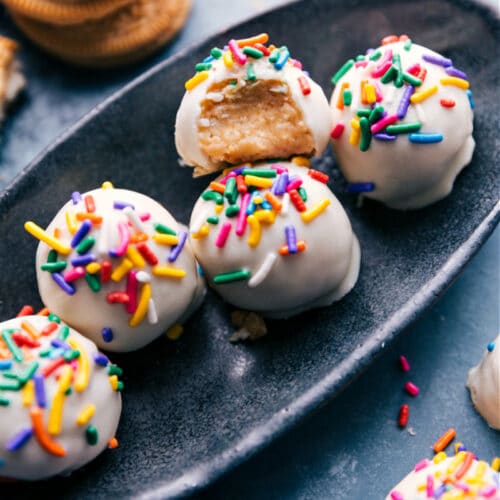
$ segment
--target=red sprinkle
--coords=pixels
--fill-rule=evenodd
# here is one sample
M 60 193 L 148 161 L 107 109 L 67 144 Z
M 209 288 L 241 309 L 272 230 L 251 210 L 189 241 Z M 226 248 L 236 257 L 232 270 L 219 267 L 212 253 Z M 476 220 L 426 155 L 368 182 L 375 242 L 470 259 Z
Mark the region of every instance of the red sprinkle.
M 302 212 L 306 211 L 306 206 L 300 195 L 297 190 L 293 189 L 289 192 L 290 199 L 294 205 L 297 210 L 297 211 Z
M 20 332 L 13 332 L 12 334 L 12 338 L 18 346 L 19 347 L 21 347 L 26 346 L 30 348 L 39 347 L 40 343 L 36 340 L 32 338 L 28 335 L 24 333 Z
M 400 355 L 399 358 L 400 366 L 402 370 L 402 371 L 407 372 L 410 370 L 410 365 L 406 357 L 402 355 Z
M 407 425 L 409 417 L 409 406 L 408 404 L 404 404 L 400 406 L 398 418 L 398 425 L 403 428 Z
M 325 184 L 328 183 L 329 177 L 328 175 L 324 174 L 324 173 L 314 169 L 309 169 L 308 171 L 308 175 L 312 178 L 316 180 Z
M 59 326 L 58 324 L 54 322 L 51 322 L 45 326 L 41 331 L 41 336 L 47 336 L 54 332 L 58 327 Z
M 17 315 L 17 317 L 32 315 L 34 311 L 32 306 L 28 305 L 24 305 L 21 309 Z
M 311 93 L 311 89 L 306 78 L 307 77 L 301 76 L 298 78 L 298 82 L 303 95 L 308 95 Z
M 101 283 L 106 283 L 110 281 L 112 272 L 112 265 L 110 261 L 103 261 L 101 264 L 100 273 Z
M 464 460 L 459 468 L 455 473 L 455 477 L 457 481 L 458 480 L 462 478 L 466 473 L 472 464 L 474 459 L 474 454 L 471 452 L 466 452 Z
M 345 127 L 343 123 L 337 123 L 333 128 L 331 132 L 331 138 L 336 139 L 337 139 L 341 136 L 343 132 Z
M 244 176 L 240 175 L 239 174 L 236 178 L 236 184 L 238 193 L 243 194 L 245 194 L 248 190 L 247 186 L 244 179 Z
M 128 294 L 124 292 L 111 292 L 107 294 L 106 298 L 108 302 L 108 303 L 112 304 L 116 303 L 127 304 L 130 300 L 130 298 Z
M 422 81 L 423 83 L 426 77 L 427 71 L 425 68 L 421 68 L 419 72 L 417 73 L 416 77 Z
M 411 382 L 407 382 L 404 387 L 407 393 L 414 397 L 418 395 L 420 391 L 418 387 L 414 384 Z
M 59 367 L 66 363 L 63 357 L 60 357 L 55 359 L 44 366 L 40 371 L 43 377 L 47 377 L 51 374 Z
M 146 243 L 142 242 L 138 244 L 137 244 L 136 248 L 143 257 L 150 265 L 154 265 L 158 264 L 158 259 L 157 257 L 149 247 Z
M 446 108 L 453 108 L 455 105 L 456 104 L 454 100 L 452 99 L 441 99 L 440 102 L 441 106 L 445 107 Z
M 95 202 L 92 196 L 93 195 L 86 195 L 84 198 L 86 209 L 87 212 L 90 213 L 94 213 L 95 211 Z
M 269 56 L 271 52 L 270 51 L 264 44 L 260 43 L 256 43 L 252 46 L 262 52 L 263 52 L 264 56 Z

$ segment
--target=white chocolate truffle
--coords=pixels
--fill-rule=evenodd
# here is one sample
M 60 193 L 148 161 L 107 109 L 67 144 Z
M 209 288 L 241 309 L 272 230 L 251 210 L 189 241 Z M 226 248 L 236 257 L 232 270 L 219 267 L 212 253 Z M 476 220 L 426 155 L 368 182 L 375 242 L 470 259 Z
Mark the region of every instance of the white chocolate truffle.
M 471 398 L 476 409 L 485 419 L 492 428 L 500 430 L 500 334 L 495 340 L 489 344 L 487 350 L 478 366 L 471 369 L 468 374 L 467 385 L 470 391 Z
M 348 61 L 331 80 L 336 85 L 330 102 L 333 120 L 332 137 L 336 158 L 352 192 L 360 192 L 395 209 L 417 209 L 438 201 L 448 195 L 459 172 L 470 162 L 474 149 L 472 99 L 466 74 L 452 66 L 451 60 L 415 43 L 403 36 L 397 41 L 386 44 L 354 60 Z
M 446 457 L 444 453 L 437 454 L 433 460 L 424 460 L 415 466 L 415 470 L 411 472 L 387 495 L 386 500 L 424 500 L 430 498 L 465 498 L 469 499 L 498 498 L 499 491 L 499 474 L 490 467 L 487 462 L 477 460 L 471 452 L 461 451 L 452 457 Z
M 249 167 L 239 167 L 211 184 L 196 203 L 191 216 L 190 233 L 193 250 L 211 286 L 228 302 L 240 308 L 256 312 L 264 316 L 280 318 L 292 316 L 310 308 L 326 306 L 340 299 L 351 290 L 357 280 L 360 263 L 360 248 L 345 211 L 325 183 L 329 177 L 318 171 L 298 166 L 290 162 L 280 162 L 274 164 L 262 163 Z
M 162 334 L 171 326 L 185 320 L 202 301 L 204 294 L 204 283 L 197 270 L 196 262 L 187 239 L 187 233 L 165 208 L 147 196 L 128 190 L 108 188 L 94 190 L 84 194 L 73 193 L 72 200 L 65 204 L 41 235 L 33 223 L 24 224 L 26 229 L 41 240 L 36 257 L 38 287 L 43 302 L 49 309 L 104 349 L 112 351 L 130 351 L 143 347 Z
M 121 412 L 121 368 L 109 363 L 108 358 L 98 352 L 95 344 L 65 324 L 55 315 L 39 316 L 18 317 L 1 323 L 0 358 L 0 476 L 28 480 L 37 480 L 71 472 L 92 460 L 104 450 L 115 435 Z
M 328 144 L 331 121 L 327 99 L 322 90 L 302 69 L 299 62 L 291 58 L 286 47 L 271 50 L 255 41 L 267 42 L 267 35 L 263 34 L 251 39 L 236 41 L 232 39 L 224 50 L 213 49 L 211 56 L 197 66 L 198 73 L 186 83 L 186 91 L 177 114 L 175 136 L 177 151 L 186 164 L 196 167 L 193 175 L 201 175 L 221 169 L 228 164 L 237 164 L 272 158 L 289 158 L 295 155 L 320 156 Z

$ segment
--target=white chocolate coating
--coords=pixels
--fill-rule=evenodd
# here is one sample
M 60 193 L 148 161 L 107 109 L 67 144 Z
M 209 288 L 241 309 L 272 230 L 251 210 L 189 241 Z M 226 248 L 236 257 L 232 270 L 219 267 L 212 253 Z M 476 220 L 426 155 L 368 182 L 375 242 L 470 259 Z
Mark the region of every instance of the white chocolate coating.
M 259 244 L 253 247 L 249 245 L 251 230 L 248 222 L 244 233 L 240 237 L 236 233 L 237 217 L 227 217 L 225 211 L 229 205 L 225 199 L 224 210 L 217 215 L 214 202 L 199 198 L 191 214 L 190 233 L 193 250 L 211 286 L 228 302 L 240 308 L 257 312 L 265 316 L 279 318 L 288 317 L 314 307 L 326 306 L 340 299 L 353 288 L 358 276 L 360 261 L 359 244 L 344 210 L 327 185 L 309 177 L 307 168 L 297 166 L 288 161 L 274 164 L 286 168 L 290 177 L 299 176 L 303 181 L 302 186 L 307 193 L 306 208 L 310 209 L 326 199 L 330 203 L 323 212 L 306 224 L 301 218 L 301 214 L 289 200 L 289 193 L 277 197 L 284 203 L 281 212 L 275 214 L 274 224 L 261 223 L 261 238 Z M 303 240 L 306 246 L 305 250 L 292 255 L 280 255 L 279 248 L 287 244 L 285 232 L 287 225 L 295 228 L 297 241 Z M 250 270 L 250 279 L 221 284 L 214 284 L 214 276 L 240 269 Z M 232 227 L 223 248 L 216 247 L 219 231 L 224 223 L 230 223 Z M 210 228 L 207 236 L 195 238 L 196 234 L 203 225 Z M 218 225 L 206 224 L 206 219 L 216 214 L 219 218 Z M 267 162 L 253 165 L 253 170 L 271 168 Z M 260 193 L 263 197 L 269 189 L 261 189 Z M 236 204 L 240 207 L 241 195 Z
M 367 197 L 378 200 L 390 207 L 398 209 L 414 209 L 426 206 L 443 198 L 451 192 L 455 178 L 471 159 L 475 143 L 472 137 L 473 115 L 467 91 L 452 84 L 442 84 L 441 79 L 450 77 L 445 67 L 423 60 L 422 55 L 442 56 L 412 42 L 410 50 L 405 50 L 405 42 L 401 41 L 380 47 L 383 56 L 376 61 L 368 61 L 366 67 L 360 66 L 351 68 L 337 83 L 331 99 L 331 107 L 334 127 L 341 122 L 346 127 L 340 137 L 333 140 L 333 145 L 341 170 L 349 183 L 375 183 L 374 191 L 363 193 Z M 351 122 L 359 109 L 370 109 L 370 104 L 361 104 L 361 82 L 366 81 L 377 86 L 383 99 L 376 104 L 382 105 L 388 116 L 397 114 L 407 83 L 398 89 L 393 81 L 382 83 L 381 78 L 372 76 L 383 60 L 387 50 L 400 56 L 402 68 L 405 72 L 417 63 L 427 71 L 423 84 L 415 87 L 414 95 L 438 86 L 436 92 L 420 102 L 410 103 L 406 115 L 397 121 L 394 125 L 421 122 L 420 134 L 442 134 L 443 138 L 441 142 L 423 144 L 411 142 L 408 133 L 398 134 L 395 140 L 389 141 L 378 140 L 373 136 L 367 151 L 360 151 L 360 144 L 350 144 L 352 127 Z M 341 109 L 336 106 L 344 85 L 348 83 L 352 96 L 352 104 Z M 442 99 L 455 103 L 452 107 L 446 107 L 441 104 Z
M 28 480 L 37 480 L 73 471 L 92 460 L 108 446 L 108 442 L 115 434 L 121 412 L 121 394 L 111 386 L 109 371 L 111 366 L 104 356 L 104 366 L 94 362 L 98 352 L 95 344 L 71 328 L 62 348 L 51 346 L 51 342 L 60 338 L 65 325 L 61 322 L 50 335 L 42 335 L 33 339 L 40 345 L 32 348 L 24 346 L 20 349 L 24 358 L 20 363 L 13 358 L 5 343 L 0 342 L 0 385 L 13 380 L 4 375 L 9 372 L 21 376 L 35 362 L 39 364 L 34 376 L 43 380 L 46 404 L 42 405 L 35 390 L 28 386 L 34 385 L 33 377 L 19 390 L 0 390 L 0 399 L 5 399 L 9 403 L 0 405 L 0 476 Z M 21 432 L 33 429 L 30 411 L 33 407 L 42 408 L 44 432 L 48 433 L 51 440 L 64 449 L 65 455 L 59 456 L 52 453 L 42 446 L 37 434 L 33 433 L 25 443 L 17 449 L 11 449 L 8 444 Z M 55 378 L 73 364 L 73 368 L 68 371 L 73 374 L 70 394 L 63 397 L 63 403 L 60 432 L 51 431 L 50 424 L 60 382 Z M 9 320 L 0 324 L 0 330 L 4 332 L 14 328 L 19 334 L 34 338 L 23 328 L 23 322 L 28 322 L 39 334 L 52 320 L 44 316 L 26 316 Z M 44 377 L 44 369 L 73 348 L 81 353 L 74 362 L 66 362 L 60 367 Z M 94 413 L 89 419 L 77 425 L 77 418 L 87 405 L 94 405 Z M 97 431 L 97 443 L 89 444 L 85 436 L 90 425 Z M 79 387 L 80 372 L 84 363 L 88 363 L 88 381 Z M 6 368 L 1 364 L 10 362 L 13 366 Z M 49 355 L 40 355 L 45 351 L 50 351 Z
M 247 65 L 241 65 L 235 62 L 229 69 L 221 59 L 211 61 L 212 66 L 208 78 L 191 90 L 186 92 L 182 100 L 176 117 L 175 134 L 176 147 L 179 155 L 186 164 L 198 167 L 199 172 L 221 169 L 225 165 L 217 165 L 205 154 L 201 150 L 198 141 L 198 130 L 201 111 L 201 104 L 207 97 L 207 91 L 214 83 L 223 82 L 227 80 L 237 80 L 240 85 L 244 85 L 247 74 Z M 321 156 L 328 143 L 331 126 L 331 119 L 328 107 L 328 101 L 321 88 L 303 71 L 289 62 L 281 70 L 277 70 L 267 57 L 256 60 L 249 58 L 249 62 L 253 64 L 257 78 L 261 80 L 277 80 L 288 86 L 293 100 L 302 113 L 305 124 L 311 132 L 315 142 L 316 156 Z M 312 91 L 307 95 L 303 95 L 298 81 L 299 77 L 305 77 Z M 268 157 L 273 157 L 272 151 Z
M 41 242 L 38 247 L 36 259 L 38 286 L 43 301 L 48 308 L 103 348 L 112 351 L 131 351 L 141 348 L 165 332 L 172 325 L 183 321 L 200 305 L 205 291 L 203 279 L 198 274 L 194 257 L 187 240 L 175 262 L 168 262 L 168 257 L 175 245 L 159 244 L 153 238 L 155 234 L 154 223 L 160 223 L 170 228 L 179 236 L 185 231 L 165 208 L 147 196 L 132 191 L 120 189 L 97 189 L 84 194 L 83 198 L 89 194 L 93 197 L 96 208 L 95 213 L 103 217 L 102 224 L 93 226 L 87 236 L 95 237 L 95 245 L 86 253 L 95 255 L 97 263 L 101 264 L 105 261 L 110 261 L 115 271 L 128 256 L 111 257 L 109 252 L 119 246 L 121 239 L 119 227 L 126 225 L 130 238 L 143 231 L 147 236 L 146 244 L 157 257 L 159 264 L 153 265 L 143 259 L 143 266 L 133 264 L 129 273 L 120 278 L 102 282 L 100 269 L 97 274 L 101 282 L 100 292 L 93 292 L 86 282 L 86 276 L 71 283 L 76 289 L 76 293 L 69 295 L 52 279 L 51 273 L 41 269 L 41 265 L 46 263 L 51 248 L 45 243 Z M 147 313 L 135 327 L 130 325 L 134 312 L 128 312 L 124 303 L 110 303 L 107 299 L 109 293 L 127 291 L 129 275 L 136 272 L 137 286 L 136 298 L 138 303 L 145 288 L 150 285 L 152 302 L 147 305 Z M 59 227 L 61 241 L 70 246 L 73 237 L 66 222 L 66 213 L 86 212 L 83 200 L 75 206 L 71 199 L 58 213 L 46 230 L 50 235 Z M 149 219 L 141 222 L 138 228 L 131 224 L 125 210 L 113 208 L 115 200 L 133 204 L 135 214 L 149 214 Z M 186 272 L 183 278 L 164 277 L 153 275 L 158 266 L 165 266 Z M 69 256 L 59 254 L 58 259 L 67 261 L 67 268 L 62 274 L 73 268 L 70 261 L 79 254 L 73 249 Z M 110 328 L 113 334 L 112 341 L 106 340 L 102 333 L 103 328 Z M 138 244 L 131 242 L 128 246 L 138 248 Z M 148 281 L 148 285 L 142 279 L 142 275 Z
M 500 334 L 493 343 L 493 350 L 485 353 L 480 363 L 469 371 L 467 382 L 467 386 L 470 391 L 471 398 L 477 411 L 481 414 L 492 428 L 500 430 Z
M 466 499 L 498 498 L 499 474 L 492 469 L 486 462 L 474 459 L 463 476 L 459 473 L 461 477 L 457 479 L 454 475 L 458 472 L 465 459 L 466 453 L 462 451 L 452 457 L 448 457 L 438 463 L 430 460 L 428 465 L 420 470 L 411 472 L 397 485 L 390 491 L 385 500 L 422 500 L 430 498 L 435 498 L 434 494 L 442 489 L 446 480 L 447 487 L 445 496 L 440 495 L 439 498 L 462 498 Z M 427 495 L 427 486 L 429 480 L 429 490 L 433 494 Z M 463 494 L 466 489 L 468 494 Z

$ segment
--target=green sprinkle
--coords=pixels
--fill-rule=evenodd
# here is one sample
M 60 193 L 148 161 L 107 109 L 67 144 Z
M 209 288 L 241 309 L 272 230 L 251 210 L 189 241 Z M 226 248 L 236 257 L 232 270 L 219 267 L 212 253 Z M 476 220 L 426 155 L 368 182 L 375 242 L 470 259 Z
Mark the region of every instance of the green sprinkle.
M 220 59 L 223 55 L 223 51 L 220 49 L 216 47 L 213 47 L 210 53 L 212 57 L 213 57 L 216 59 Z
M 201 62 L 203 63 L 197 63 L 195 66 L 195 71 L 198 72 L 203 71 L 207 71 L 211 69 L 212 67 L 213 66 L 209 63 L 205 63 Z
M 406 51 L 410 51 L 412 45 L 412 41 L 413 40 L 409 39 L 404 43 L 404 48 Z
M 0 406 L 8 406 L 10 404 L 10 400 L 4 397 L 0 396 Z
M 58 272 L 59 272 L 65 269 L 67 264 L 65 261 L 58 261 L 54 262 L 48 262 L 41 265 L 41 269 L 44 271 L 47 271 L 51 273 Z
M 80 357 L 80 351 L 76 350 L 67 350 L 63 355 L 64 360 L 68 362 L 69 362 Z
M 241 49 L 244 54 L 249 56 L 255 59 L 259 59 L 263 57 L 263 52 L 253 47 L 248 46 Z
M 0 390 L 4 390 L 8 391 L 8 390 L 12 391 L 16 391 L 20 389 L 21 387 L 21 382 L 17 379 L 8 379 L 10 380 L 0 382 Z
M 247 67 L 247 79 L 250 81 L 254 81 L 258 78 L 257 77 L 254 66 L 252 63 L 249 63 Z
M 217 225 L 219 222 L 219 217 L 217 216 L 212 216 L 210 217 L 209 217 L 205 220 L 210 224 Z
M 384 107 L 381 105 L 376 105 L 371 111 L 368 117 L 370 123 L 372 124 L 377 121 L 379 120 L 379 119 L 382 115 L 384 111 Z
M 39 351 L 38 355 L 43 358 L 49 356 L 49 355 L 52 351 L 52 348 L 48 347 L 50 348 L 44 349 L 46 350 Z
M 61 322 L 60 317 L 55 314 L 52 313 L 48 315 L 48 320 L 52 322 L 54 322 L 60 324 Z
M 72 389 L 70 386 L 65 392 L 64 394 L 67 396 L 71 395 L 72 391 Z
M 153 226 L 156 232 L 163 234 L 176 235 L 177 235 L 176 231 L 175 231 L 172 229 L 163 224 L 159 223 L 154 223 Z
M 232 282 L 237 281 L 245 280 L 251 277 L 251 272 L 247 269 L 240 269 L 240 270 L 224 273 L 219 274 L 214 277 L 214 284 L 223 284 Z
M 352 102 L 352 93 L 350 89 L 344 89 L 343 94 L 343 104 L 346 106 L 350 106 Z
M 308 201 L 306 200 L 308 199 L 306 190 L 301 186 L 302 187 L 299 187 L 297 191 L 304 202 Z
M 224 203 L 224 199 L 222 195 L 222 194 L 212 190 L 207 190 L 209 191 L 205 191 L 202 195 L 202 199 L 206 201 L 214 201 L 216 204 L 221 205 Z
M 361 131 L 360 146 L 360 151 L 368 151 L 371 141 L 371 136 L 370 123 L 368 118 L 362 117 L 359 122 Z
M 92 248 L 96 241 L 94 237 L 90 236 L 91 237 L 87 237 L 80 242 L 77 246 L 76 249 L 77 253 L 81 255 L 86 253 Z
M 65 325 L 62 325 L 59 330 L 59 333 L 58 338 L 61 340 L 65 341 L 67 338 L 70 332 L 70 330 L 69 326 Z
M 397 75 L 397 70 L 394 65 L 391 65 L 381 78 L 381 82 L 385 84 L 391 82 Z
M 96 293 L 100 291 L 101 287 L 100 281 L 98 277 L 94 274 L 86 273 L 85 278 L 91 290 Z
M 402 76 L 403 80 L 414 86 L 419 86 L 422 84 L 422 80 L 408 73 L 404 72 L 403 72 Z
M 116 391 L 119 392 L 123 391 L 124 387 L 124 383 L 121 381 L 119 381 L 117 385 Z
M 238 215 L 239 213 L 240 208 L 236 205 L 231 205 L 226 209 L 225 214 L 228 217 L 233 217 Z
M 397 74 L 395 78 L 395 86 L 398 88 L 402 87 L 404 83 L 403 80 L 403 72 L 402 68 L 400 55 L 396 53 L 396 54 L 393 55 L 393 65 L 396 69 L 397 70 Z
M 55 262 L 57 261 L 58 255 L 57 251 L 53 249 L 51 249 L 48 254 L 47 259 L 47 261 L 48 263 Z
M 15 373 L 10 371 L 6 371 L 2 373 L 5 378 L 19 380 L 19 376 Z
M 278 60 L 280 55 L 280 51 L 278 49 L 274 49 L 268 59 L 270 63 L 274 64 Z
M 12 354 L 14 358 L 17 362 L 22 362 L 24 359 L 24 355 L 23 351 L 19 348 L 12 338 L 12 332 L 7 330 L 3 330 L 1 335 L 7 347 Z
M 98 441 L 98 432 L 95 426 L 91 425 L 89 425 L 86 429 L 85 433 L 86 435 L 86 440 L 89 445 L 96 445 Z
M 370 55 L 369 60 L 371 61 L 375 61 L 379 59 L 382 55 L 382 52 L 379 50 L 376 51 Z
M 115 375 L 119 376 L 119 377 L 123 375 L 123 371 L 119 366 L 112 364 L 111 363 L 108 367 L 108 373 L 111 377 L 111 375 Z
M 372 110 L 370 109 L 360 109 L 356 111 L 356 115 L 359 117 L 369 117 L 369 114 L 370 116 Z
M 349 59 L 334 75 L 331 80 L 332 85 L 333 84 L 337 84 L 340 79 L 354 66 L 355 62 L 353 59 Z
M 386 130 L 388 134 L 401 134 L 419 131 L 421 127 L 421 123 L 419 122 L 415 122 L 413 123 L 409 123 L 394 125 L 390 125 L 386 127 Z
M 231 86 L 236 86 L 238 82 L 236 81 L 238 80 L 232 80 L 230 83 Z
M 356 62 L 363 61 L 365 61 L 365 55 L 361 54 L 360 54 L 356 56 L 355 59 Z
M 236 182 L 236 178 L 234 177 L 229 177 L 227 180 L 225 187 L 224 196 L 229 202 L 231 205 L 235 204 L 239 194 L 237 190 Z
M 252 175 L 257 177 L 266 178 L 274 178 L 278 175 L 277 174 L 276 170 L 272 169 L 258 169 L 246 168 L 242 170 L 241 175 L 245 176 L 248 175 Z
M 23 374 L 19 377 L 19 381 L 20 381 L 22 385 L 26 384 L 33 376 L 38 369 L 39 365 L 39 363 L 35 361 L 33 361 L 25 370 Z

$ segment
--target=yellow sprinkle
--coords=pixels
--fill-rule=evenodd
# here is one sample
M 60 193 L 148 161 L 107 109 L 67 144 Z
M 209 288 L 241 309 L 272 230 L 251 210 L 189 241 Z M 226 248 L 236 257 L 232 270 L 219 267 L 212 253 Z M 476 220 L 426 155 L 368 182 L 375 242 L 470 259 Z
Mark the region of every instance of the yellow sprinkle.
M 330 201 L 327 197 L 310 209 L 305 211 L 301 213 L 301 217 L 304 222 L 308 223 L 322 213 L 330 204 Z
M 224 64 L 227 68 L 231 68 L 232 67 L 234 63 L 231 52 L 230 51 L 226 51 L 225 53 L 224 51 L 223 60 Z
M 153 274 L 160 277 L 179 278 L 184 278 L 186 275 L 186 270 L 174 268 L 170 266 L 155 266 L 152 270 Z
M 263 200 L 262 196 L 258 195 L 256 196 L 254 196 L 253 199 L 254 204 L 258 204 L 256 205 L 262 204 Z
M 88 404 L 82 409 L 78 415 L 76 420 L 76 424 L 80 426 L 87 424 L 94 414 L 96 410 L 96 408 L 94 404 Z
M 109 380 L 112 388 L 114 391 L 117 391 L 118 385 L 118 376 L 116 375 L 111 375 L 113 376 L 109 376 Z
M 223 211 L 224 207 L 223 205 L 217 205 L 216 204 L 215 209 L 216 214 L 219 214 Z
M 355 129 L 357 128 L 353 127 L 349 138 L 349 143 L 354 146 L 356 146 L 358 145 L 360 141 L 361 135 L 360 129 Z
M 66 223 L 68 230 L 72 235 L 76 233 L 77 229 L 77 224 L 76 217 L 74 212 L 70 210 L 67 210 L 65 214 Z
M 123 258 L 119 265 L 114 269 L 111 275 L 111 279 L 116 282 L 118 282 L 132 269 L 133 265 L 132 261 L 127 258 Z
M 428 89 L 414 93 L 410 98 L 411 103 L 415 104 L 423 101 L 438 91 L 438 87 L 439 86 L 435 85 L 433 86 L 428 88 Z
M 70 254 L 72 250 L 70 246 L 65 245 L 59 240 L 51 236 L 44 230 L 38 225 L 31 221 L 27 221 L 24 225 L 25 230 L 33 236 L 39 240 L 45 243 L 59 253 L 66 255 Z
M 443 494 L 445 495 L 441 496 L 442 500 L 459 500 L 465 498 L 465 492 L 461 490 L 457 490 L 455 491 L 449 491 Z
M 351 118 L 350 124 L 353 130 L 355 130 L 360 131 L 360 127 L 359 120 L 358 118 L 353 118 L 352 120 Z
M 248 186 L 255 186 L 261 188 L 269 188 L 271 187 L 273 183 L 273 179 L 260 177 L 251 175 L 248 175 L 244 176 L 245 181 Z
M 451 77 L 446 77 L 441 79 L 440 82 L 443 85 L 450 85 L 458 87 L 465 90 L 469 88 L 469 83 L 468 81 L 461 78 L 455 77 L 449 76 Z
M 195 239 L 200 239 L 206 237 L 209 233 L 209 225 L 207 224 L 203 224 L 197 233 L 193 233 L 192 232 L 191 237 Z
M 109 181 L 104 181 L 101 187 L 103 189 L 113 189 L 114 187 L 114 185 Z
M 155 242 L 162 245 L 176 245 L 180 242 L 178 236 L 174 235 L 157 233 L 154 233 L 152 237 Z
M 491 467 L 494 471 L 499 472 L 500 470 L 500 457 L 496 457 L 492 460 Z
M 438 453 L 433 457 L 433 462 L 436 464 L 438 464 L 447 458 L 447 456 L 445 452 L 442 451 Z
M 247 218 L 247 223 L 250 228 L 250 233 L 249 237 L 247 241 L 249 246 L 254 247 L 258 246 L 261 238 L 261 226 L 259 221 L 255 215 L 249 215 Z
M 91 262 L 93 263 L 89 263 L 86 267 L 86 271 L 90 274 L 95 274 L 100 271 L 101 267 L 101 265 L 100 264 L 96 262 Z
M 146 315 L 148 307 L 149 300 L 151 297 L 151 285 L 148 283 L 144 283 L 142 286 L 136 310 L 132 316 L 129 321 L 129 326 L 134 327 L 138 326 L 142 321 Z
M 365 85 L 365 87 L 366 99 L 368 104 L 372 104 L 376 102 L 376 95 L 375 88 L 373 84 L 370 83 Z
M 260 223 L 264 223 L 273 224 L 275 221 L 275 215 L 274 211 L 270 210 L 259 210 L 254 213 L 254 214 L 256 218 Z
M 296 157 L 292 157 L 291 162 L 297 166 L 310 167 L 310 159 L 302 156 L 294 156 Z
M 126 252 L 126 256 L 130 259 L 135 267 L 140 268 L 144 268 L 145 266 L 145 260 L 134 245 L 129 245 Z
M 451 461 L 446 470 L 447 474 L 452 474 L 460 465 L 463 461 L 464 461 L 466 452 L 464 451 L 460 451 L 453 457 Z
M 33 380 L 28 380 L 28 381 L 24 386 L 22 390 L 22 402 L 23 406 L 31 406 L 32 403 L 34 399 L 34 384 Z
M 76 373 L 74 387 L 77 392 L 83 392 L 87 387 L 89 382 L 90 376 L 90 365 L 88 356 L 86 350 L 81 346 L 79 342 L 72 338 L 67 341 L 73 349 L 79 351 L 80 355 L 78 359 L 78 368 Z
M 474 478 L 477 479 L 482 479 L 484 476 L 488 468 L 488 463 L 483 460 L 479 460 L 476 466 L 476 468 L 474 474 Z
M 185 88 L 188 92 L 192 90 L 198 85 L 207 79 L 209 75 L 209 71 L 201 71 L 193 76 L 192 78 L 185 82 Z
M 463 444 L 462 442 L 456 442 L 454 445 L 454 450 L 455 454 L 457 454 L 459 450 L 460 447 L 464 445 Z
M 178 340 L 183 333 L 184 329 L 183 330 L 183 325 L 179 324 L 174 324 L 167 330 L 166 335 L 168 339 L 173 340 Z
M 62 425 L 63 407 L 65 397 L 64 393 L 57 392 L 54 396 L 52 400 L 49 416 L 47 428 L 49 434 L 54 435 L 60 434 Z

